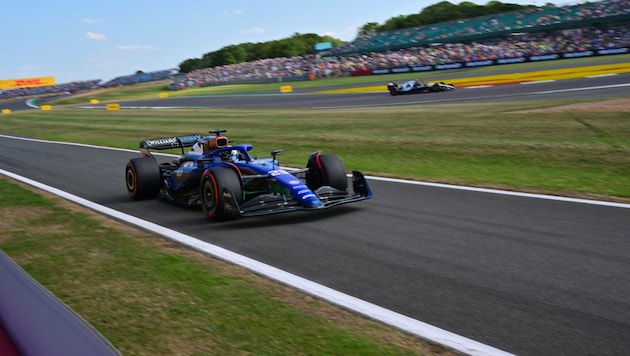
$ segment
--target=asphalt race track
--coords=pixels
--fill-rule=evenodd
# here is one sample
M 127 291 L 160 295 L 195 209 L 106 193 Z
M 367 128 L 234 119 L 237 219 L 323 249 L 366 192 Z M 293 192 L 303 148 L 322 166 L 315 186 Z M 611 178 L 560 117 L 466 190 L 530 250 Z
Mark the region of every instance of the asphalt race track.
M 544 82 L 529 84 L 461 89 L 451 92 L 404 95 L 392 97 L 388 93 L 384 82 L 383 92 L 367 93 L 323 94 L 314 95 L 307 92 L 296 92 L 288 94 L 275 93 L 269 94 L 249 95 L 245 101 L 243 95 L 217 95 L 201 97 L 175 98 L 129 101 L 120 103 L 121 107 L 161 107 L 165 108 L 178 107 L 230 107 L 253 108 L 306 108 L 323 109 L 402 105 L 414 105 L 420 103 L 448 103 L 475 102 L 492 100 L 493 102 L 522 100 L 561 99 L 626 97 L 630 96 L 630 74 L 622 74 L 613 76 Z M 103 103 L 93 107 L 104 107 Z
M 386 308 L 500 349 L 521 355 L 630 355 L 630 209 L 624 204 L 608 206 L 369 179 L 375 195 L 373 199 L 317 213 L 299 213 L 247 219 L 225 223 L 209 223 L 202 217 L 202 213 L 156 201 L 131 202 L 126 193 L 123 174 L 125 162 L 138 154 L 132 152 L 19 140 L 0 136 L 0 168 L 29 178 L 135 216 L 155 222 Z M 259 96 L 225 96 L 198 98 L 145 100 L 121 103 L 121 107 L 231 107 L 299 107 L 320 108 L 436 102 L 500 101 L 506 99 L 630 97 L 630 74 L 610 77 L 459 90 L 453 92 L 392 97 L 385 93 L 326 95 L 295 94 Z

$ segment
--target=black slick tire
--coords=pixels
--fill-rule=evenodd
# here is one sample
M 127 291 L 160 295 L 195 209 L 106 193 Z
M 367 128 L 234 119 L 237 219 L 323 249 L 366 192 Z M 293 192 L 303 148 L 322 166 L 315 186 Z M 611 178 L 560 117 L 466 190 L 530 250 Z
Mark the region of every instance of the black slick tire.
M 307 165 L 308 170 L 306 177 L 307 186 L 312 190 L 316 190 L 322 186 L 329 186 L 341 190 L 347 190 L 348 186 L 348 181 L 344 165 L 336 155 L 332 154 L 323 154 L 315 153 L 310 156 Z
M 241 179 L 234 169 L 226 167 L 216 167 L 206 170 L 202 176 L 200 187 L 200 199 L 203 211 L 208 220 L 224 221 L 239 217 L 238 206 L 233 206 L 233 203 L 240 204 L 243 199 L 242 184 Z M 225 195 L 230 194 L 230 196 Z
M 158 195 L 161 188 L 161 172 L 157 161 L 151 157 L 139 157 L 130 160 L 127 164 L 125 170 L 125 176 L 126 186 L 129 196 L 134 200 L 140 200 L 156 198 Z

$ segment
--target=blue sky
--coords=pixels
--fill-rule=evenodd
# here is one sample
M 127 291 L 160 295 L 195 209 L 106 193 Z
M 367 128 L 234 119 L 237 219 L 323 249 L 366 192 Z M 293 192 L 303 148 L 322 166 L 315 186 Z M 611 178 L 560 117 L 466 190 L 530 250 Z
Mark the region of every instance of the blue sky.
M 383 1 L 369 0 L 356 1 L 330 0 L 307 1 L 295 0 L 262 1 L 258 0 L 235 0 L 229 1 L 207 0 L 106 0 L 102 1 L 54 0 L 0 0 L 0 80 L 34 77 L 53 76 L 58 84 L 63 83 L 96 79 L 106 81 L 141 70 L 147 72 L 178 67 L 187 58 L 200 58 L 205 53 L 215 51 L 225 46 L 247 42 L 263 42 L 291 37 L 294 33 L 312 33 L 331 36 L 347 41 L 354 39 L 358 28 L 369 22 L 384 23 L 388 18 L 416 13 L 425 7 L 436 3 L 441 0 L 412 1 L 408 0 Z M 501 2 L 542 5 L 548 1 L 506 1 Z M 472 1 L 482 5 L 488 1 Z

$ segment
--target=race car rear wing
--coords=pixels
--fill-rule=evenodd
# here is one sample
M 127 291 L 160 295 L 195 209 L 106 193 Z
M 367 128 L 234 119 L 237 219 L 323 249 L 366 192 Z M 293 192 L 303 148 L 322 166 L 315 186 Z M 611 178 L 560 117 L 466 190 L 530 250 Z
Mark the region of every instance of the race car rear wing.
M 196 135 L 189 135 L 191 136 L 173 137 L 169 137 L 149 139 L 140 142 L 139 147 L 147 150 L 151 149 L 162 150 L 175 148 L 179 148 L 190 147 L 199 141 L 200 136 Z

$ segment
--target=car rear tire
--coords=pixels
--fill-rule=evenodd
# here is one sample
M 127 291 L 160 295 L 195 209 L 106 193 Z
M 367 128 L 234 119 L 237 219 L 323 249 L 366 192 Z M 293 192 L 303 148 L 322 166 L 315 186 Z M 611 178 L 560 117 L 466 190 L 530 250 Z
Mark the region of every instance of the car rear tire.
M 200 191 L 200 199 L 203 211 L 206 216 L 209 220 L 223 221 L 235 218 L 240 215 L 237 207 L 230 204 L 233 201 L 240 205 L 243 200 L 243 195 L 242 182 L 240 177 L 233 169 L 225 167 L 214 167 L 205 171 L 201 178 Z M 224 187 L 232 194 L 231 198 L 224 195 Z
M 310 156 L 307 165 L 308 170 L 306 174 L 306 179 L 307 185 L 311 190 L 315 190 L 323 186 L 329 186 L 341 190 L 347 190 L 348 186 L 348 181 L 345 168 L 340 159 L 335 154 L 323 154 L 315 153 Z
M 135 200 L 151 199 L 157 197 L 161 188 L 162 180 L 160 168 L 156 160 L 150 157 L 139 157 L 130 160 L 127 164 L 125 170 L 125 175 L 126 187 L 130 197 Z

